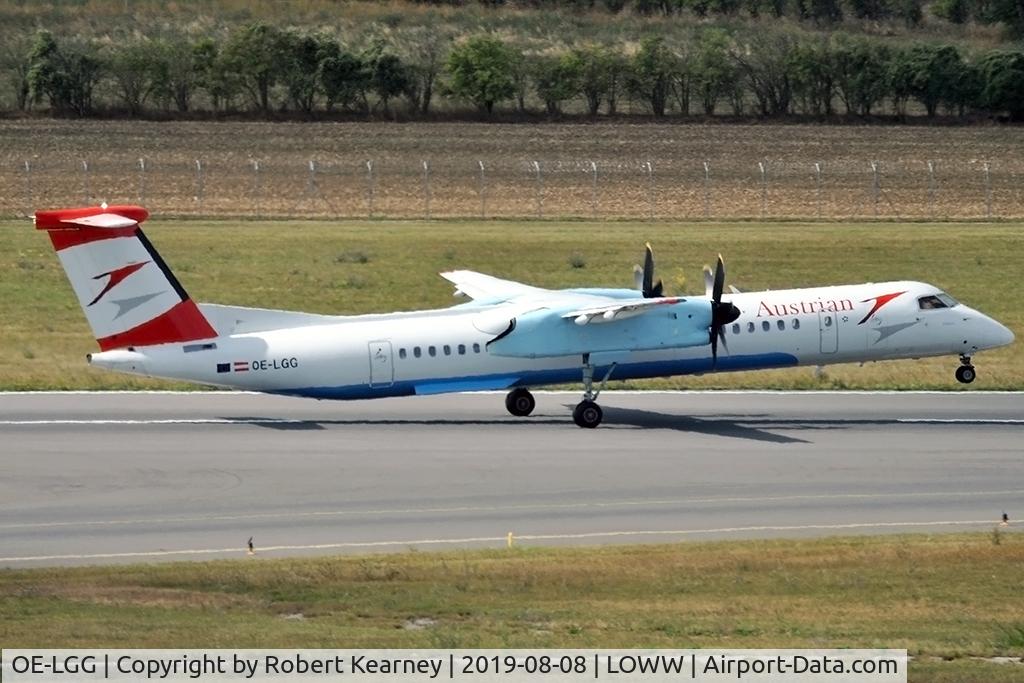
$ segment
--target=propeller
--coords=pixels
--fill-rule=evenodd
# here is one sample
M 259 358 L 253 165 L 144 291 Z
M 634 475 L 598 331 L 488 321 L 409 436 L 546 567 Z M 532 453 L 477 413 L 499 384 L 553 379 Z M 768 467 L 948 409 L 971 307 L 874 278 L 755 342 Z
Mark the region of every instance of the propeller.
M 654 283 L 654 266 L 653 251 L 650 243 L 646 243 L 645 250 L 644 264 L 642 268 L 638 265 L 634 266 L 634 280 L 637 289 L 641 290 L 644 298 L 655 298 L 663 296 L 663 283 L 660 278 Z
M 724 261 L 719 254 L 714 274 L 708 266 L 704 266 L 704 272 L 706 295 L 711 299 L 712 321 L 709 330 L 710 342 L 712 350 L 712 368 L 717 367 L 717 357 L 718 343 L 720 339 L 724 349 L 728 352 L 724 331 L 724 327 L 737 319 L 741 312 L 736 306 L 729 302 L 723 302 L 721 299 L 724 287 L 725 273 Z

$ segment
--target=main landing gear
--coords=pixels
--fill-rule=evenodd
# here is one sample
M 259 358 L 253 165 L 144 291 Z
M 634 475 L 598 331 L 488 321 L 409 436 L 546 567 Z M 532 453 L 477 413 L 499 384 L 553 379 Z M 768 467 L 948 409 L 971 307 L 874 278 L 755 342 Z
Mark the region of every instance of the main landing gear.
M 961 365 L 955 372 L 956 379 L 961 383 L 968 384 L 974 381 L 976 377 L 976 372 L 974 367 L 971 363 L 971 357 L 962 355 L 960 356 Z
M 616 365 L 612 364 L 598 386 L 597 392 L 593 388 L 593 372 L 594 368 L 590 363 L 590 353 L 585 353 L 582 357 L 582 369 L 584 388 L 583 400 L 573 409 L 573 420 L 580 428 L 595 428 L 600 424 L 603 418 L 603 411 L 596 402 L 597 397 L 604 388 Z
M 524 417 L 530 415 L 534 409 L 536 404 L 535 399 L 530 391 L 524 388 L 516 388 L 509 392 L 505 402 L 508 412 L 517 417 Z

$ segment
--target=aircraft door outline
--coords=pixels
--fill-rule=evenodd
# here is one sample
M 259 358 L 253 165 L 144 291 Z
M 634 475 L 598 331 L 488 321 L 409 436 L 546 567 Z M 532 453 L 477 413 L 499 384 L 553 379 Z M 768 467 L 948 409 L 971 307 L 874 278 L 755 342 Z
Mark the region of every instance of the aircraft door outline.
M 369 341 L 368 347 L 370 370 L 369 387 L 388 387 L 394 383 L 394 368 L 392 346 L 390 340 Z

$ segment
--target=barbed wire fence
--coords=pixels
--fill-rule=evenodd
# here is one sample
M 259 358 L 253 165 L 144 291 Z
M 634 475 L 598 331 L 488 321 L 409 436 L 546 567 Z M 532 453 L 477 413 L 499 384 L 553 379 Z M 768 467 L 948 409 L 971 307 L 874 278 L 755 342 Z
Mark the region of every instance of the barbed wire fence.
M 653 159 L 609 160 L 480 159 L 469 164 L 440 159 L 369 159 L 346 161 L 251 159 L 241 162 L 201 159 L 166 161 L 156 157 L 110 160 L 49 160 L 44 158 L 12 160 L 0 165 L 0 216 L 29 216 L 37 209 L 100 203 L 140 203 L 156 215 L 173 217 L 383 219 L 486 219 L 779 220 L 986 220 L 1024 218 L 1024 167 L 996 160 L 939 161 L 711 159 L 686 162 Z

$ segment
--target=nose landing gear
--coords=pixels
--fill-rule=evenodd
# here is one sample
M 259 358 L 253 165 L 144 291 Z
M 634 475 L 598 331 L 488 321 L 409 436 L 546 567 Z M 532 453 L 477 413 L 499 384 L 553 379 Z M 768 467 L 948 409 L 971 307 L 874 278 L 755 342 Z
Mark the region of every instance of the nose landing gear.
M 955 376 L 959 383 L 968 384 L 974 381 L 976 377 L 976 372 L 974 367 L 971 363 L 971 357 L 962 355 L 960 358 L 961 366 L 956 369 Z

